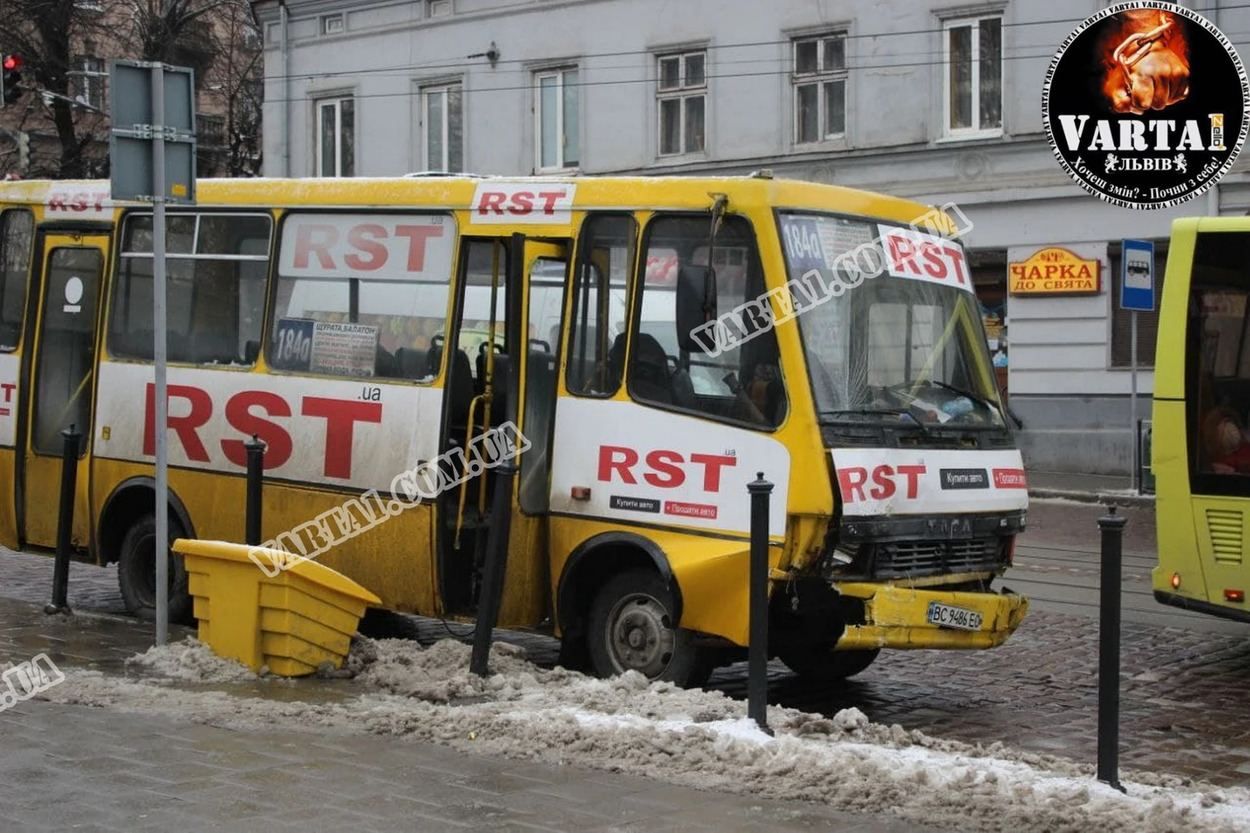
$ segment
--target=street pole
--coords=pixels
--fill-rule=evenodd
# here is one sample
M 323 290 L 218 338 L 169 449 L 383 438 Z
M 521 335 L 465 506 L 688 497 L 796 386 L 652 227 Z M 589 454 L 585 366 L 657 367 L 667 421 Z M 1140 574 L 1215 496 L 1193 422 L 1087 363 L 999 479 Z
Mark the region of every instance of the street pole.
M 168 641 L 168 600 L 169 582 L 168 543 L 167 418 L 167 383 L 166 374 L 167 350 L 166 279 L 165 152 L 164 135 L 165 125 L 164 68 L 159 62 L 152 66 L 153 166 L 153 287 L 155 391 L 155 503 L 156 643 L 163 646 Z
M 1139 457 L 1139 445 L 1137 433 L 1137 374 L 1138 314 L 1135 309 L 1130 315 L 1131 392 L 1130 397 L 1130 438 L 1132 446 L 1131 462 L 1130 487 L 1136 489 L 1138 474 L 1140 470 Z

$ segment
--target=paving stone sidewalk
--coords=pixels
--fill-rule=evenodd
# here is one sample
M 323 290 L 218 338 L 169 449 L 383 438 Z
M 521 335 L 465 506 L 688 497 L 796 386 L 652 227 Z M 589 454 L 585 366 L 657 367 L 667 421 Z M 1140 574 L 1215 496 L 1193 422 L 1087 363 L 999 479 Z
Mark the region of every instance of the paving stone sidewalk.
M 910 833 L 922 829 L 907 821 L 839 812 L 814 803 L 772 801 L 673 786 L 660 781 L 597 771 L 478 756 L 400 738 L 327 731 L 240 731 L 106 709 L 51 703 L 34 698 L 0 713 L 0 830 L 195 833 L 199 831 L 297 831 L 301 833 L 478 830 L 503 831 L 653 831 Z M 112 674 L 125 673 L 125 659 L 151 645 L 151 626 L 115 615 L 80 612 L 70 617 L 45 617 L 39 605 L 0 596 L 0 663 L 21 661 L 45 651 L 59 667 L 89 668 Z M 282 698 L 323 701 L 345 696 L 341 682 L 304 679 L 293 686 L 265 690 Z M 92 586 L 103 573 L 78 583 L 69 600 L 81 607 Z M 171 640 L 191 632 L 174 626 Z

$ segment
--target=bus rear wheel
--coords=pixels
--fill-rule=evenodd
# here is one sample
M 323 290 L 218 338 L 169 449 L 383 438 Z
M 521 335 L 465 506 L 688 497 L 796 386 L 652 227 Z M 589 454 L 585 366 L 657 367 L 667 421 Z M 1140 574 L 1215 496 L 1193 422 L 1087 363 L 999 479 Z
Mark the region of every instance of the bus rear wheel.
M 597 594 L 591 606 L 587 638 L 591 662 L 596 673 L 604 678 L 634 670 L 652 680 L 668 681 L 684 687 L 696 687 L 705 683 L 712 669 L 705 651 L 696 646 L 694 632 L 673 626 L 673 606 L 670 590 L 658 574 L 651 570 L 639 569 L 621 573 L 610 579 Z
M 147 514 L 136 520 L 126 533 L 121 544 L 118 566 L 119 587 L 128 611 L 139 618 L 150 621 L 156 617 L 156 577 L 155 573 L 156 527 L 154 514 Z M 170 552 L 168 605 L 170 621 L 187 624 L 193 622 L 193 604 L 188 589 L 188 581 L 182 558 Z M 170 542 L 185 534 L 176 520 L 171 517 L 169 521 Z
M 799 677 L 816 682 L 833 682 L 846 679 L 860 673 L 870 666 L 880 653 L 880 649 L 869 649 L 836 651 L 826 648 L 822 649 L 811 646 L 802 646 L 779 649 L 778 653 L 783 662 Z

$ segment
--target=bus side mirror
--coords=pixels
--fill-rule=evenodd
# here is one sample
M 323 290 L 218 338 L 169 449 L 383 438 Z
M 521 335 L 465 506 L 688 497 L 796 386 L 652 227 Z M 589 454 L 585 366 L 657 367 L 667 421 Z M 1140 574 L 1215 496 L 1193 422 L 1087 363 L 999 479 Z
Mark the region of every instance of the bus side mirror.
M 676 291 L 676 312 L 677 344 L 682 351 L 701 354 L 707 352 L 707 345 L 712 342 L 707 338 L 700 340 L 692 336 L 692 332 L 717 317 L 716 301 L 717 295 L 715 271 L 709 267 L 693 265 L 683 265 L 678 272 Z

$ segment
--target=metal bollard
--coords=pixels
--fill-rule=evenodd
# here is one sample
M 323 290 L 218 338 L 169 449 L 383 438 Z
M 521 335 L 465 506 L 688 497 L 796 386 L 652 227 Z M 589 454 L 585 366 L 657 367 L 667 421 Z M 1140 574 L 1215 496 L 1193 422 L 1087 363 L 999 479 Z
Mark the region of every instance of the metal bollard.
M 774 485 L 763 478 L 763 472 L 758 472 L 756 480 L 748 484 L 751 502 L 750 529 L 749 595 L 748 713 L 748 717 L 756 722 L 760 729 L 770 735 L 772 731 L 767 724 L 768 607 L 769 537 L 769 501 Z
M 1098 728 L 1097 761 L 1097 779 L 1123 792 L 1118 776 L 1120 680 L 1121 583 L 1122 535 L 1127 519 L 1116 514 L 1116 506 L 1111 506 L 1107 515 L 1098 519 L 1101 535 Z
M 245 442 L 247 475 L 246 477 L 245 522 L 245 543 L 252 547 L 261 544 L 263 471 L 263 459 L 266 447 L 254 434 L 250 441 Z
M 67 590 L 69 563 L 72 547 L 72 537 L 77 468 L 81 437 L 72 423 L 69 428 L 62 431 L 63 443 L 61 484 L 58 513 L 56 550 L 51 603 L 45 607 L 45 612 L 50 614 L 71 612 L 67 600 Z
M 475 626 L 470 667 L 471 673 L 484 677 L 489 673 L 488 664 L 493 632 L 498 620 L 506 572 L 514 480 L 519 470 L 517 466 L 509 462 L 498 466 L 487 545 L 486 558 Z

